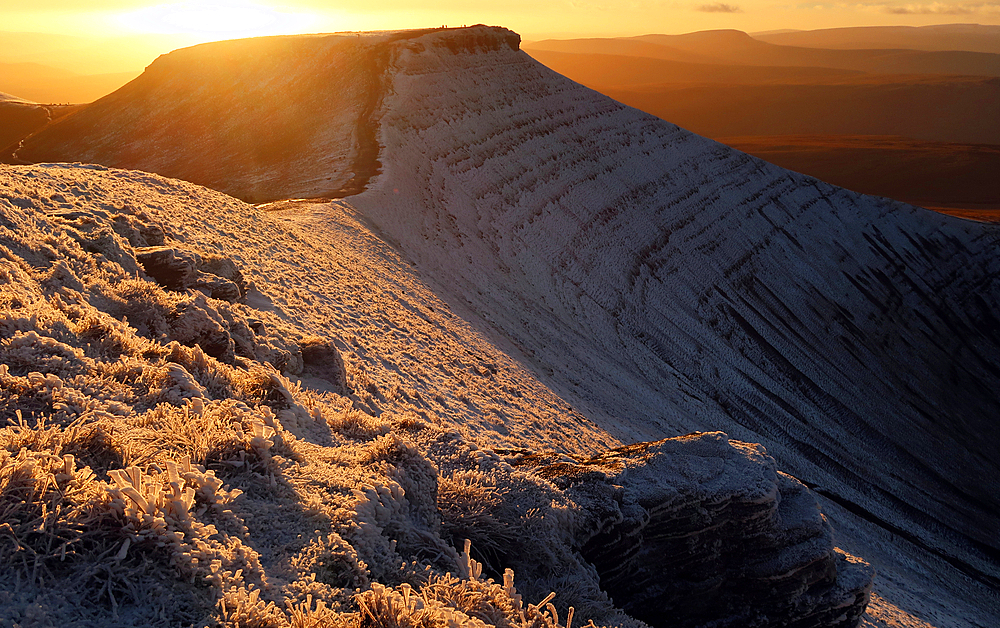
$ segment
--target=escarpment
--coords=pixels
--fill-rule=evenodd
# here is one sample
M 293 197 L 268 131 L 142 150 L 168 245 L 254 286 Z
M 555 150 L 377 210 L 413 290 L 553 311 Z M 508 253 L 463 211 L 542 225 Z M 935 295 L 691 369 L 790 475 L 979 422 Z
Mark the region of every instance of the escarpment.
M 693 431 L 719 429 L 746 442 L 762 442 L 785 470 L 890 530 L 899 530 L 990 586 L 1000 582 L 1000 546 L 991 531 L 1000 526 L 1000 448 L 992 435 L 1000 408 L 1000 323 L 991 304 L 1000 302 L 999 232 L 995 226 L 966 222 L 879 198 L 863 196 L 768 164 L 607 99 L 504 47 L 475 54 L 443 54 L 411 46 L 398 51 L 380 116 L 382 173 L 365 192 L 344 201 L 370 218 L 457 305 L 468 309 L 496 338 L 516 348 L 543 380 L 626 442 L 646 441 Z M 431 41 L 448 33 L 435 33 L 412 42 Z
M 774 462 L 759 445 L 732 442 L 722 433 L 706 433 L 629 446 L 588 459 L 525 453 L 510 460 L 517 469 L 529 469 L 557 485 L 581 510 L 577 539 L 582 556 L 596 567 L 603 588 L 620 608 L 653 626 L 780 626 L 813 627 L 856 626 L 866 607 L 873 573 L 864 562 L 835 548 L 830 528 L 821 514 L 815 498 L 799 481 L 775 469 Z
M 1000 231 L 878 198 L 865 197 L 762 162 L 628 108 L 551 72 L 518 51 L 514 34 L 496 27 L 223 42 L 170 53 L 135 83 L 49 126 L 26 142 L 18 156 L 30 160 L 99 161 L 184 178 L 254 201 L 292 198 L 268 213 L 150 174 L 142 193 L 172 198 L 177 233 L 162 244 L 136 241 L 130 255 L 106 259 L 156 278 L 155 260 L 169 258 L 181 281 L 165 279 L 162 294 L 184 306 L 168 310 L 167 322 L 188 319 L 200 333 L 175 339 L 184 348 L 210 346 L 208 358 L 239 370 L 252 360 L 300 378 L 303 386 L 373 418 L 394 413 L 468 431 L 490 446 L 596 455 L 623 443 L 649 442 L 697 431 L 724 431 L 735 440 L 762 443 L 778 466 L 921 560 L 930 558 L 993 590 L 1000 581 L 1000 444 L 991 435 L 1000 416 Z M 776 475 L 775 488 L 784 497 L 755 515 L 749 505 L 698 508 L 675 521 L 669 508 L 622 496 L 593 501 L 623 523 L 596 523 L 582 537 L 596 540 L 556 557 L 536 543 L 528 554 L 546 559 L 515 567 L 533 582 L 548 582 L 542 563 L 574 562 L 573 573 L 602 570 L 586 582 L 595 601 L 603 587 L 617 603 L 641 611 L 656 604 L 631 598 L 623 577 L 596 547 L 606 542 L 632 554 L 653 591 L 644 545 L 680 550 L 692 563 L 675 565 L 698 609 L 724 609 L 736 623 L 767 595 L 796 601 L 786 614 L 804 626 L 843 620 L 823 615 L 837 600 L 856 610 L 862 573 L 830 552 L 827 535 L 808 516 L 793 524 L 809 500 L 793 480 Z M 729 556 L 714 528 L 691 528 L 692 547 L 678 547 L 649 520 L 671 525 L 717 516 L 718 523 L 741 520 L 776 562 Z M 13 194 L 13 202 L 70 209 L 92 192 L 70 180 L 81 172 L 48 165 L 24 176 L 47 180 L 44 197 Z M 483 523 L 469 505 L 473 495 L 490 502 L 490 478 L 442 465 L 439 486 L 449 485 L 450 509 Z M 214 298 L 199 271 L 241 286 L 221 268 L 207 268 L 204 254 L 221 241 L 240 245 L 227 254 L 247 281 L 234 301 Z M 472 557 L 499 581 L 508 553 L 487 535 L 473 535 Z M 255 399 L 288 411 L 297 393 L 268 375 L 252 381 Z M 138 312 L 115 313 L 153 343 L 175 332 Z M 442 524 L 441 537 L 454 547 L 474 531 L 462 517 Z M 365 561 L 402 559 L 386 542 L 344 568 L 353 575 Z M 632 472 L 570 457 L 613 483 Z M 206 225 L 197 208 L 178 205 L 179 198 L 227 208 Z M 127 177 L 117 171 L 92 171 L 105 190 Z M 714 598 L 713 581 L 731 582 L 733 599 Z M 549 495 L 565 505 L 586 481 Z M 270 340 L 294 332 L 297 350 Z M 773 615 L 747 621 L 783 622 L 777 601 Z M 695 607 L 683 622 L 709 622 Z M 379 516 L 407 509 L 383 502 Z M 62 271 L 33 260 L 58 280 Z M 503 541 L 510 524 L 491 528 Z
M 411 46 L 451 55 L 517 49 L 521 37 L 504 29 L 470 28 L 451 32 L 449 36 L 414 44 L 426 31 L 272 37 L 216 42 L 179 50 L 160 56 L 136 79 L 115 92 L 54 123 L 16 147 L 17 163 L 75 161 L 148 171 L 204 185 L 254 203 L 291 198 L 338 197 L 363 191 L 370 178 L 379 172 L 379 108 L 391 74 L 389 66 L 400 50 Z
M 578 625 L 702 625 L 712 620 L 775 626 L 854 626 L 865 601 L 872 574 L 860 562 L 834 558 L 829 531 L 802 485 L 779 473 L 763 449 L 713 433 L 636 445 L 592 457 L 479 446 L 456 430 L 473 423 L 401 404 L 418 392 L 381 394 L 385 381 L 368 379 L 354 347 L 340 353 L 336 336 L 320 334 L 316 324 L 344 305 L 316 299 L 317 319 L 294 319 L 279 308 L 302 287 L 281 287 L 292 265 L 252 258 L 260 244 L 307 247 L 294 223 L 273 223 L 256 208 L 191 184 L 95 166 L 0 167 L 0 415 L 0 508 L 1 620 L 106 625 L 109 612 L 120 625 L 233 624 L 366 626 L 413 620 L 565 628 L 570 607 Z M 531 415 L 510 403 L 503 410 L 513 429 L 549 420 L 548 430 L 565 429 L 572 416 Z M 377 310 L 372 327 L 391 314 L 396 324 L 417 327 L 411 312 L 431 301 L 415 300 L 407 307 Z M 238 286 L 238 299 L 226 300 L 206 289 L 201 272 Z M 438 398 L 458 386 L 468 408 L 480 400 L 469 385 L 441 383 Z M 512 369 L 495 356 L 482 377 L 510 376 Z M 350 244 L 311 257 L 349 261 Z M 393 400 L 401 403 L 375 417 L 369 404 Z M 394 357 L 384 346 L 373 345 L 374 365 Z M 433 352 L 448 351 L 448 340 L 438 331 Z M 192 230 L 192 219 L 208 214 L 215 221 Z M 547 398 L 530 394 L 535 413 Z M 588 444 L 603 450 L 596 432 Z M 463 349 L 478 346 L 470 333 Z

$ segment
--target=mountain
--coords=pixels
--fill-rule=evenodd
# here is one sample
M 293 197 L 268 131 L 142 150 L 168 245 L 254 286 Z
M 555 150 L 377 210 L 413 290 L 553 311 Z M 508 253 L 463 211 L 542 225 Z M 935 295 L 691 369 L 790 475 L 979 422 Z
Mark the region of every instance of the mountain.
M 919 27 L 904 26 L 868 27 L 853 27 L 751 34 L 755 39 L 773 44 L 817 48 L 850 49 L 903 49 L 933 51 L 962 51 L 1000 54 L 1000 26 L 972 24 L 945 24 Z
M 107 74 L 93 74 L 81 75 L 69 71 L 32 62 L 21 62 L 17 63 L 0 63 L 0 87 L 40 103 L 86 103 L 97 99 L 120 87 L 136 76 L 135 72 Z
M 850 192 L 761 161 L 613 101 L 551 71 L 518 50 L 518 37 L 503 29 L 477 27 L 442 31 L 268 39 L 203 45 L 163 56 L 130 85 L 51 125 L 26 141 L 18 156 L 31 161 L 89 161 L 183 177 L 253 201 L 357 193 L 334 203 L 277 202 L 268 209 L 305 213 L 302 245 L 338 239 L 342 214 L 356 217 L 408 261 L 451 310 L 527 371 L 561 403 L 624 444 L 719 429 L 742 441 L 763 443 L 777 465 L 822 495 L 823 510 L 847 532 L 842 539 L 885 573 L 884 604 L 955 618 L 988 616 L 997 609 L 989 591 L 1000 579 L 1000 547 L 993 532 L 1000 524 L 996 427 L 1000 324 L 992 307 L 1000 295 L 997 229 Z M 525 422 L 551 444 L 573 436 L 578 428 Z M 298 293 L 299 300 L 330 289 L 325 283 Z M 268 255 L 286 256 L 287 247 L 263 243 Z M 398 372 L 402 387 L 426 377 Z M 521 392 L 497 385 L 499 401 Z M 446 369 L 486 368 L 475 360 Z M 393 335 L 394 325 L 387 317 L 378 329 Z M 923 569 L 945 574 L 934 584 Z M 298 267 L 321 267 L 323 257 Z
M 49 122 L 49 115 L 45 108 L 31 102 L 6 93 L 0 92 L 0 147 L 7 146 L 18 141 L 30 133 L 43 127 Z M 0 159 L 4 159 L 10 155 L 2 155 Z
M 1000 53 L 953 51 L 932 51 L 897 49 L 824 49 L 768 43 L 737 30 L 717 30 L 675 35 L 648 35 L 631 38 L 613 39 L 585 39 L 533 42 L 526 50 L 546 50 L 550 51 L 637 56 L 679 61 L 759 66 L 819 67 L 846 70 L 894 74 L 952 74 L 999 77 L 1000 73 Z
M 998 287 L 990 276 L 997 231 L 861 196 L 777 168 L 627 108 L 536 65 L 506 46 L 487 54 L 444 56 L 404 50 L 380 120 L 383 174 L 375 187 L 352 201 L 415 261 L 525 353 L 561 391 L 604 419 L 604 424 L 625 441 L 716 426 L 761 442 L 796 475 L 862 508 L 993 574 L 996 546 L 989 533 L 998 515 L 998 496 L 989 470 L 996 453 L 976 435 L 989 432 L 999 409 L 989 381 L 996 376 L 997 325 L 989 306 Z M 450 101 L 437 95 L 446 89 L 464 96 Z
M 362 175 L 352 164 L 372 161 L 369 136 L 356 127 L 376 107 L 384 58 L 368 54 L 373 49 L 368 40 L 392 40 L 394 34 L 361 38 L 353 34 L 306 37 L 283 37 L 230 41 L 184 49 L 160 57 L 138 78 L 84 110 L 60 120 L 29 140 L 17 156 L 33 162 L 46 153 L 46 160 L 116 164 L 190 180 L 255 202 L 292 197 L 323 197 L 357 189 Z M 256 58 L 264 46 L 266 57 Z

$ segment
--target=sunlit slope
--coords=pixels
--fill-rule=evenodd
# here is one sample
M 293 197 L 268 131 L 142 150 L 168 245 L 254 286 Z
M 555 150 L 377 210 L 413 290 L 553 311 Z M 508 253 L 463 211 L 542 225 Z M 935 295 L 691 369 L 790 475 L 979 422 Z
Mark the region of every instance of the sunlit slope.
M 482 46 L 444 53 L 437 33 L 410 42 L 396 52 L 380 116 L 382 177 L 353 202 L 457 301 L 466 303 L 561 392 L 625 441 L 715 427 L 764 444 L 794 474 L 962 563 L 987 578 L 997 575 L 998 473 L 995 417 L 1000 415 L 1000 322 L 993 311 L 1000 295 L 997 230 L 879 199 L 861 196 L 770 165 L 631 109 L 569 81 L 506 46 Z
M 359 155 L 365 158 L 372 148 L 359 141 L 357 127 L 373 107 L 382 87 L 378 83 L 387 48 L 377 43 L 394 38 L 392 34 L 363 37 L 352 35 L 279 37 L 219 42 L 182 49 L 160 57 L 138 79 L 29 139 L 17 155 L 22 161 L 78 161 L 149 171 L 198 183 L 254 202 L 279 198 L 327 196 L 352 187 L 352 166 Z

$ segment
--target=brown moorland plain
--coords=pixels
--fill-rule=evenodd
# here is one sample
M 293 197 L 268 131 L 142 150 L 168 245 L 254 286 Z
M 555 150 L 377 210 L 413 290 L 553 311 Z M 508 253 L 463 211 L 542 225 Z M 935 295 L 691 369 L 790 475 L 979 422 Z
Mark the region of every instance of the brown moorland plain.
M 807 136 L 728 137 L 717 138 L 723 143 L 781 166 L 814 176 L 843 187 L 864 193 L 885 196 L 962 217 L 981 220 L 1000 221 L 1000 183 L 995 176 L 1000 170 L 1000 145 L 991 145 L 920 141 L 902 137 L 878 136 L 811 135 Z
M 639 86 L 613 87 L 590 85 L 617 100 L 709 137 L 748 135 L 822 134 L 832 135 L 897 135 L 928 141 L 1000 144 L 1000 116 L 996 115 L 1000 101 L 1000 80 L 975 77 L 886 76 L 873 80 L 871 75 L 864 75 L 858 79 L 810 84 L 793 83 L 773 84 L 677 83 Z
M 991 52 L 994 40 L 1000 47 L 1000 28 L 957 26 L 912 29 L 836 29 L 759 35 L 764 42 L 738 31 L 711 31 L 677 36 L 655 35 L 625 39 L 548 41 L 526 44 L 529 54 L 552 69 L 624 103 L 777 164 L 864 193 L 884 196 L 979 220 L 998 220 L 1000 207 L 1000 185 L 996 180 L 1000 129 L 1000 82 L 992 65 L 1000 56 Z M 970 50 L 945 50 L 960 43 L 967 33 Z M 924 50 L 888 49 L 905 43 Z M 885 35 L 884 50 L 877 49 L 879 35 Z M 825 49 L 819 47 L 824 41 L 839 45 Z M 869 48 L 851 50 L 851 41 Z M 771 41 L 800 44 L 795 46 L 777 45 Z

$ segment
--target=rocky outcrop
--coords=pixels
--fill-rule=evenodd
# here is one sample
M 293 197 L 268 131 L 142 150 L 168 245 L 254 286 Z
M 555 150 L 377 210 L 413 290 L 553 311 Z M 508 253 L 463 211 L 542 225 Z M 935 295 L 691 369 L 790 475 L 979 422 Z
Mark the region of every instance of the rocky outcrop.
M 219 256 L 213 256 L 207 263 L 200 255 L 174 247 L 161 246 L 135 249 L 135 257 L 146 273 L 158 283 L 168 289 L 178 291 L 189 289 L 198 290 L 213 298 L 233 302 L 246 295 L 246 285 L 238 268 L 233 261 Z
M 0 507 L 0 522 L 19 542 L 0 544 L 0 591 L 0 624 L 21 623 L 32 612 L 45 625 L 106 625 L 109 605 L 92 593 L 107 583 L 91 566 L 111 557 L 136 586 L 115 589 L 122 625 L 193 624 L 299 625 L 351 625 L 365 599 L 386 594 L 385 617 L 429 616 L 408 602 L 442 596 L 490 625 L 523 625 L 521 610 L 549 615 L 533 625 L 555 628 L 573 607 L 576 624 L 643 628 L 647 623 L 686 626 L 851 626 L 863 607 L 872 573 L 860 563 L 837 554 L 813 500 L 800 484 L 781 474 L 762 447 L 733 441 L 716 432 L 621 448 L 592 458 L 479 448 L 489 435 L 443 419 L 443 411 L 365 414 L 339 396 L 308 389 L 274 371 L 320 377 L 344 387 L 344 357 L 350 359 L 352 398 L 367 382 L 392 396 L 407 394 L 427 371 L 401 370 L 396 389 L 360 376 L 357 348 L 276 316 L 267 309 L 288 299 L 300 284 L 264 286 L 247 241 L 265 219 L 255 209 L 180 181 L 79 165 L 0 168 L 0 419 L 17 423 L 0 431 Z M 198 292 L 169 290 L 142 273 L 133 249 L 154 246 L 137 227 L 162 217 L 164 244 L 175 252 L 212 250 L 246 266 L 275 299 L 255 289 L 245 303 L 227 303 Z M 485 360 L 477 377 L 489 377 L 497 405 L 522 395 L 538 406 L 545 400 Z M 114 516 L 112 526 L 96 527 L 72 481 L 75 473 L 101 496 L 97 510 Z M 555 412 L 538 423 L 567 441 L 586 428 Z M 470 589 L 494 592 L 511 621 L 468 604 Z M 304 244 L 271 225 L 256 246 L 291 249 Z M 177 470 L 206 491 L 176 500 Z M 404 310 L 379 310 L 378 326 L 356 327 L 376 336 Z M 321 264 L 295 263 L 274 278 L 325 272 Z M 46 472 L 39 491 L 18 483 L 36 467 Z M 215 508 L 223 481 L 245 493 Z M 30 579 L 35 559 L 46 571 L 45 581 Z M 215 228 L 226 230 L 226 238 L 194 240 Z M 53 536 L 76 545 L 63 557 Z M 478 444 L 465 439 L 458 428 L 484 439 Z M 345 290 L 327 275 L 326 290 Z M 463 376 L 462 394 L 474 389 Z M 447 345 L 431 336 L 435 351 Z
M 529 468 L 556 485 L 579 507 L 577 539 L 582 556 L 596 567 L 603 587 L 618 607 L 654 626 L 748 626 L 843 627 L 856 626 L 867 605 L 873 572 L 865 563 L 835 548 L 830 527 L 820 512 L 815 498 L 801 482 L 777 470 L 762 446 L 731 441 L 720 431 L 633 445 L 589 459 L 524 453 L 513 458 L 514 467 Z
M 336 391 L 346 393 L 348 389 L 346 367 L 340 353 L 330 340 L 320 337 L 305 337 L 299 343 L 305 374 L 325 380 L 333 386 Z

